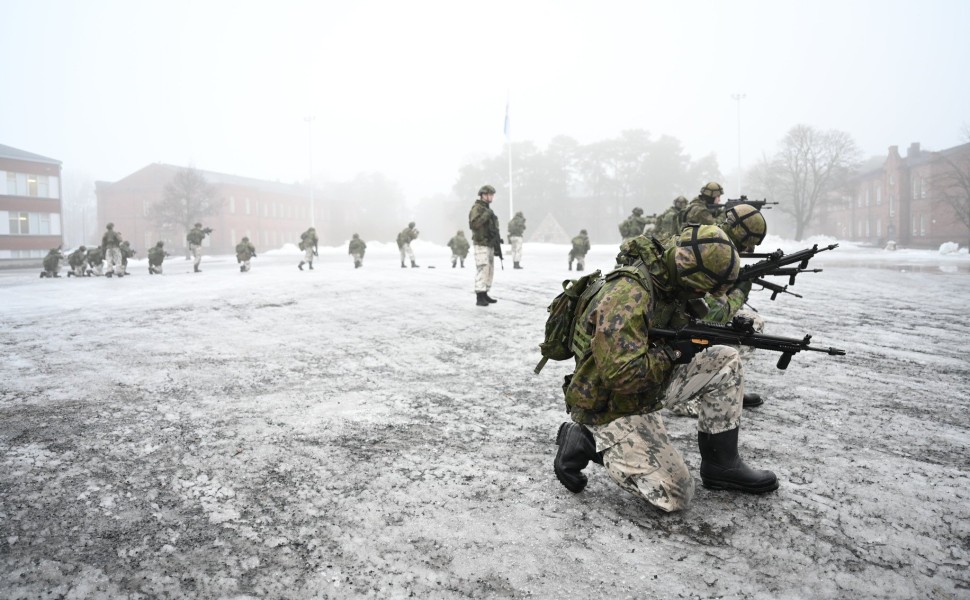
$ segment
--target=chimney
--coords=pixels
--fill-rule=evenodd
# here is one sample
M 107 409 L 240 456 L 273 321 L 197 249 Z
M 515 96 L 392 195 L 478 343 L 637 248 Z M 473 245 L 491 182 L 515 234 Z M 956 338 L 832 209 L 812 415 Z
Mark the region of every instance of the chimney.
M 920 154 L 920 142 L 915 142 L 910 144 L 907 153 L 907 158 L 917 158 Z

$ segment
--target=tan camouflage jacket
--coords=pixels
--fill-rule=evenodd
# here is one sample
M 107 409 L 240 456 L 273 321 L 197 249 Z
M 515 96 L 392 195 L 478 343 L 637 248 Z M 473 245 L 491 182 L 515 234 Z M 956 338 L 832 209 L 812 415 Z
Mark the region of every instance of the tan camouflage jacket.
M 684 223 L 694 223 L 708 225 L 712 225 L 716 224 L 715 217 L 704 196 L 697 196 L 689 203 L 685 213 Z

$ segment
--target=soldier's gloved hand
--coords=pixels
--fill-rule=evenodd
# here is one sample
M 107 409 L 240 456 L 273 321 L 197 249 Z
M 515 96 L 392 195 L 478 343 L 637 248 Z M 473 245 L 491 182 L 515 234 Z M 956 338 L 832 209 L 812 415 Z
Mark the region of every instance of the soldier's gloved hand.
M 668 342 L 668 356 L 673 364 L 689 364 L 698 351 L 696 346 L 689 340 L 676 340 Z
M 745 280 L 743 281 L 738 281 L 733 287 L 732 291 L 737 291 L 742 294 L 746 298 L 749 294 L 751 290 L 752 286 L 751 280 Z

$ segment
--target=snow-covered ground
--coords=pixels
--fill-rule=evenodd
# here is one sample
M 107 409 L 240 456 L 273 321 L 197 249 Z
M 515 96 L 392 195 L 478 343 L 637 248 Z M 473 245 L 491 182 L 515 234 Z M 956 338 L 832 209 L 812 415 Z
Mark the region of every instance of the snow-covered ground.
M 765 497 L 699 490 L 689 511 L 664 516 L 621 490 L 594 464 L 584 493 L 568 493 L 552 475 L 555 429 L 565 417 L 560 386 L 570 364 L 550 362 L 539 376 L 533 374 L 547 306 L 567 277 L 565 245 L 526 244 L 522 270 L 497 270 L 490 308 L 475 307 L 471 256 L 463 269 L 451 269 L 448 248 L 420 241 L 414 244 L 419 269 L 400 269 L 395 246 L 370 242 L 364 268 L 355 270 L 345 248 L 322 248 L 314 271 L 298 271 L 299 252 L 293 247 L 259 253 L 250 273 L 240 274 L 232 256 L 205 257 L 199 275 L 180 256 L 166 261 L 164 276 L 148 276 L 145 260 L 131 261 L 129 278 L 39 279 L 37 269 L 0 272 L 0 598 L 185 598 L 504 597 L 953 598 L 970 596 L 970 362 L 967 358 L 970 257 L 965 253 L 871 250 L 846 243 L 819 255 L 792 289 L 805 298 L 753 296 L 773 335 L 813 335 L 813 344 L 845 348 L 846 357 L 798 353 L 786 372 L 774 369 L 776 355 L 757 353 L 747 366 L 749 389 L 768 396 L 765 406 L 745 412 L 740 439 L 748 463 L 777 472 L 782 487 Z M 694 471 L 699 464 L 692 420 L 668 416 L 668 429 Z M 610 269 L 618 247 L 597 245 L 586 267 Z M 797 243 L 769 237 L 761 249 L 791 251 L 827 239 Z

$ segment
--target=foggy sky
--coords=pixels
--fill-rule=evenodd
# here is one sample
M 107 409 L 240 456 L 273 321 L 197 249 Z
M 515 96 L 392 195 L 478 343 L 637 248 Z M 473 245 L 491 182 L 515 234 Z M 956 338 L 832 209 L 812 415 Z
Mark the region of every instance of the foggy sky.
M 310 128 L 304 118 L 312 114 L 313 175 L 316 180 L 348 180 L 360 172 L 380 171 L 399 183 L 408 201 L 451 191 L 459 167 L 471 159 L 501 153 L 506 100 L 510 97 L 512 141 L 531 140 L 543 148 L 554 135 L 565 134 L 587 144 L 636 128 L 679 138 L 693 159 L 716 152 L 729 196 L 737 193 L 738 105 L 731 94 L 746 94 L 740 103 L 741 161 L 747 168 L 763 153 L 771 153 L 788 129 L 800 123 L 850 132 L 868 157 L 917 142 L 932 150 L 962 143 L 961 128 L 970 121 L 970 44 L 966 35 L 970 1 L 757 2 L 408 2 L 247 2 L 6 0 L 0 22 L 0 143 L 64 161 L 64 170 L 84 173 L 93 180 L 114 181 L 154 161 L 285 182 L 305 180 L 310 170 Z

